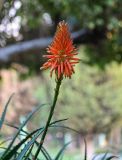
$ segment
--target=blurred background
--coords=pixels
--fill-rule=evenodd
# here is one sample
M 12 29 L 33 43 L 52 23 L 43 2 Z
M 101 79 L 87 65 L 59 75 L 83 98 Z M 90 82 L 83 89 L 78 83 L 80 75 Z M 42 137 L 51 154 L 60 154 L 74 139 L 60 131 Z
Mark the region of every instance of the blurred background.
M 54 78 L 49 78 L 49 71 L 40 71 L 40 68 L 45 61 L 42 57 L 46 52 L 46 48 L 50 43 L 54 35 L 57 25 L 61 20 L 65 20 L 68 24 L 73 38 L 74 43 L 79 49 L 79 58 L 81 58 L 82 62 L 76 66 L 76 71 L 71 80 L 67 79 L 64 80 L 61 89 L 59 99 L 55 113 L 54 118 L 56 120 L 64 118 L 69 118 L 64 124 L 73 128 L 80 132 L 79 134 L 63 128 L 51 129 L 47 137 L 47 146 L 51 151 L 52 154 L 65 143 L 73 139 L 73 142 L 66 151 L 66 160 L 72 159 L 77 160 L 82 157 L 84 146 L 83 137 L 86 136 L 89 156 L 94 153 L 98 153 L 108 150 L 109 152 L 116 153 L 121 155 L 122 151 L 122 0 L 39 0 L 0 0 L 0 114 L 1 114 L 4 106 L 10 95 L 14 92 L 15 94 L 9 107 L 6 118 L 9 123 L 16 125 L 22 123 L 28 113 L 40 103 L 50 103 L 53 97 L 55 82 Z M 30 131 L 45 124 L 48 114 L 49 108 L 43 108 L 31 120 L 25 128 L 25 129 Z M 5 126 L 0 136 L 0 141 L 2 141 L 3 137 L 7 137 L 13 134 L 15 130 Z

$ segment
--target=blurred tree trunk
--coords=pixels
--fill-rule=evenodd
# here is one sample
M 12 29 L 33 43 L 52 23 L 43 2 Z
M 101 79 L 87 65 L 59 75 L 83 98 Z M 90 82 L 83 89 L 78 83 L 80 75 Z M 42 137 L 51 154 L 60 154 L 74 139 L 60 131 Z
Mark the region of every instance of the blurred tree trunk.
M 76 144 L 75 142 L 76 148 L 80 148 L 81 135 L 77 134 L 75 136 L 75 140 Z
M 94 141 L 93 136 L 94 135 L 90 134 L 86 136 L 87 150 L 88 156 L 87 154 L 89 160 L 90 159 L 93 157 L 94 151 Z
M 121 127 L 116 127 L 118 128 L 114 128 L 111 132 L 109 138 L 109 143 L 113 151 L 114 153 L 115 151 L 115 155 L 121 148 L 121 144 L 122 140 L 121 141 L 122 138 Z

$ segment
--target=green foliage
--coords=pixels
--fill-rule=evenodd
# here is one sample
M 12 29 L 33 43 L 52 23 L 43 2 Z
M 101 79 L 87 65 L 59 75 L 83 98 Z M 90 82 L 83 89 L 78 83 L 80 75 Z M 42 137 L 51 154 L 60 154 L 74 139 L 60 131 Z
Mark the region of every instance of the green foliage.
M 40 20 L 41 21 L 43 22 L 43 17 L 44 13 L 48 13 L 51 16 L 53 24 L 56 25 L 60 20 L 64 19 L 70 23 L 72 29 L 73 28 L 79 29 L 84 28 L 88 28 L 93 29 L 98 28 L 105 28 L 105 32 L 103 29 L 100 34 L 106 37 L 106 40 L 102 41 L 103 42 L 98 42 L 97 38 L 98 38 L 96 33 L 96 36 L 92 41 L 96 41 L 95 45 L 87 45 L 86 51 L 86 55 L 87 53 L 89 57 L 89 63 L 92 64 L 97 64 L 101 67 L 103 67 L 114 60 L 118 62 L 122 62 L 122 49 L 121 45 L 122 41 L 121 36 L 122 32 L 121 30 L 122 26 L 121 15 L 121 11 L 122 1 L 120 0 L 87 0 L 75 0 L 77 1 L 71 0 L 68 1 L 64 0 L 56 0 L 58 1 L 52 0 L 47 1 L 43 0 L 38 0 L 34 2 L 30 0 L 25 1 L 27 2 L 23 1 L 23 7 L 26 14 L 25 13 L 21 11 L 25 17 L 27 23 L 26 25 L 31 28 L 31 24 L 35 25 L 35 27 L 41 24 Z M 34 10 L 35 12 L 30 13 L 30 10 Z M 36 21 L 40 21 L 38 25 Z M 35 20 L 35 13 L 37 18 Z
M 120 18 L 119 19 L 119 15 L 121 12 L 121 0 L 110 0 L 106 1 L 100 0 L 99 1 L 95 0 L 91 1 L 92 0 L 75 0 L 77 1 L 71 0 L 67 1 L 63 0 L 56 0 L 58 1 L 52 0 L 47 1 L 41 0 L 34 1 L 28 0 L 26 1 L 22 1 L 23 5 L 22 7 L 23 15 L 25 16 L 29 23 L 29 25 L 31 21 L 34 22 L 40 19 L 37 19 L 41 16 L 46 12 L 50 14 L 53 20 L 54 20 L 57 15 L 59 15 L 61 19 L 64 18 L 74 17 L 78 22 L 79 20 L 79 24 L 83 26 L 92 27 L 92 28 L 97 25 L 102 25 L 102 26 L 107 23 L 107 26 L 108 24 L 109 28 L 113 28 L 117 25 L 119 25 L 118 22 Z M 30 9 L 31 10 L 36 11 L 30 13 Z M 35 20 L 35 14 L 37 18 Z M 32 23 L 35 24 L 37 23 Z
M 122 119 L 121 118 L 122 112 L 121 108 L 122 104 L 121 99 L 122 85 L 122 81 L 121 77 L 122 73 L 122 66 L 115 63 L 112 64 L 107 66 L 105 70 L 106 71 L 101 71 L 96 67 L 91 68 L 90 66 L 84 65 L 79 65 L 78 71 L 72 79 L 69 86 L 67 81 L 64 85 L 65 86 L 63 87 L 68 89 L 62 91 L 61 103 L 62 102 L 64 107 L 60 107 L 60 111 L 61 115 L 65 115 L 71 119 L 70 124 L 77 129 L 81 131 L 81 133 L 87 133 L 92 132 L 96 133 L 103 132 L 109 132 L 111 129 L 116 123 L 119 124 Z
M 98 41 L 99 37 L 96 32 L 95 37 L 92 37 L 90 41 L 95 43 L 89 46 L 87 42 L 86 55 L 87 53 L 89 57 L 89 64 L 97 64 L 101 67 L 104 67 L 108 63 L 112 62 L 113 60 L 118 62 L 122 62 L 122 46 L 121 48 L 122 40 L 122 28 L 121 11 L 122 1 L 120 0 L 67 0 L 69 1 L 63 0 L 38 0 L 34 1 L 30 0 L 21 0 L 21 7 L 17 10 L 16 15 L 11 18 L 8 18 L 8 22 L 12 22 L 16 16 L 21 17 L 20 32 L 24 40 L 29 39 L 33 39 L 42 36 L 50 36 L 54 31 L 56 27 L 58 22 L 62 20 L 65 20 L 69 23 L 71 30 L 78 30 L 83 28 L 87 28 L 95 30 L 96 29 L 101 29 L 100 36 L 107 38 L 101 42 Z M 1 22 L 6 17 L 8 17 L 9 11 L 14 5 L 14 1 L 6 1 L 4 5 L 1 13 L 2 17 L 1 18 Z M 30 69 L 30 71 L 39 69 L 39 64 L 37 64 L 37 61 L 34 61 L 33 56 L 27 56 L 28 64 L 26 60 L 26 64 Z M 8 36 L 3 31 L 2 35 L 2 39 L 5 36 L 9 43 Z M 48 23 L 45 19 L 45 13 L 47 17 Z

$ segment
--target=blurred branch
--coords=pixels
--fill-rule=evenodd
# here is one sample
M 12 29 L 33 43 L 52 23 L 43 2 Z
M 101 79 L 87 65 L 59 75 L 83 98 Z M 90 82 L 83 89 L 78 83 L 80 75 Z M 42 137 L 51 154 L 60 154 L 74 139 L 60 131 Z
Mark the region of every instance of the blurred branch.
M 0 60 L 6 61 L 10 58 L 8 57 L 14 54 L 21 53 L 22 53 L 26 51 L 33 50 L 31 49 L 36 49 L 40 48 L 41 49 L 47 47 L 47 45 L 51 42 L 52 38 L 39 38 L 41 39 L 37 39 L 24 42 L 19 42 L 21 43 L 11 45 L 4 48 L 1 48 L 0 51 Z
M 41 38 L 33 40 L 26 41 L 24 42 L 19 42 L 21 43 L 11 45 L 0 49 L 0 60 L 5 61 L 7 61 L 11 55 L 25 52 L 30 51 L 28 50 L 41 49 L 46 48 L 51 42 L 52 41 L 52 37 L 47 37 L 49 38 Z M 84 43 L 88 42 L 89 44 L 90 40 L 93 44 L 95 38 L 94 37 L 93 35 L 95 34 L 96 37 L 96 33 L 93 34 L 93 31 L 87 29 L 84 29 L 80 30 L 76 32 L 72 33 L 72 37 L 74 41 L 74 43 L 78 44 L 79 43 Z M 99 39 L 101 38 L 97 35 Z

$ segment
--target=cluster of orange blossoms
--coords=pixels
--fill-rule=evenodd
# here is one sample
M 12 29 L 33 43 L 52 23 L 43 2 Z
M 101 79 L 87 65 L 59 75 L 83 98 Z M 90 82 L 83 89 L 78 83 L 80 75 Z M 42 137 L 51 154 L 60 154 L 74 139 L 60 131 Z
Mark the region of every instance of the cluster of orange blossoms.
M 58 24 L 56 33 L 55 34 L 54 39 L 51 45 L 49 47 L 48 45 L 47 52 L 49 53 L 48 55 L 44 55 L 44 57 L 48 58 L 48 61 L 42 65 L 41 69 L 45 69 L 50 68 L 50 75 L 52 78 L 52 74 L 54 70 L 57 78 L 58 79 L 62 76 L 71 78 L 71 76 L 74 72 L 74 68 L 75 64 L 79 62 L 79 59 L 75 57 L 78 54 L 76 49 L 73 45 L 73 42 L 71 38 L 67 23 L 66 23 L 63 21 Z

